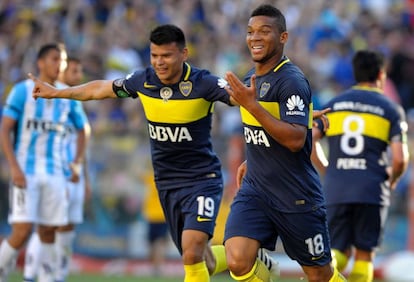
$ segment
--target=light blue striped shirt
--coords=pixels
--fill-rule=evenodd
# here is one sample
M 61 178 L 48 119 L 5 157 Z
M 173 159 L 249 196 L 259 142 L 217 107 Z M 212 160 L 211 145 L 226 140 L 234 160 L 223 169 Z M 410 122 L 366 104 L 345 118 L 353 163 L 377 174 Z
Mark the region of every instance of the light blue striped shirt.
M 65 163 L 64 152 L 66 144 L 64 140 L 68 130 L 67 124 L 70 123 L 77 129 L 83 128 L 85 123 L 85 115 L 80 102 L 68 99 L 47 99 L 39 98 L 35 100 L 32 96 L 32 91 L 35 83 L 29 79 L 24 81 L 17 83 L 12 89 L 6 100 L 6 104 L 3 111 L 3 115 L 16 120 L 16 124 L 14 146 L 16 157 L 21 167 L 25 173 L 29 175 L 38 174 L 59 175 L 64 173 L 64 167 Z M 57 81 L 56 88 L 63 88 L 67 86 Z

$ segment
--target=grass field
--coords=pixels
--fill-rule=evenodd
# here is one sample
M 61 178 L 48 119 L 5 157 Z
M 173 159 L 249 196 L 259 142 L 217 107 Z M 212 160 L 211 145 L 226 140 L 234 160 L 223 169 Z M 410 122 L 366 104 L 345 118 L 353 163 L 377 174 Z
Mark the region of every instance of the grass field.
M 183 277 L 153 277 L 131 276 L 106 276 L 95 274 L 79 274 L 75 275 L 70 275 L 66 282 L 122 282 L 179 282 L 183 282 Z M 234 281 L 227 275 L 222 274 L 212 277 L 211 282 L 230 282 Z M 22 275 L 19 273 L 10 276 L 9 282 L 22 282 Z M 287 280 L 277 280 L 283 282 L 287 282 L 302 281 L 299 279 L 293 279 Z
M 106 276 L 95 274 L 79 274 L 75 275 L 73 274 L 69 276 L 66 282 L 129 282 L 183 282 L 183 277 L 153 277 L 131 276 Z M 234 281 L 228 275 L 222 274 L 211 278 L 211 282 L 230 282 Z M 306 280 L 299 278 L 282 278 L 277 281 L 280 282 L 302 282 Z M 22 282 L 22 274 L 16 273 L 10 277 L 9 282 Z M 381 282 L 381 280 L 373 280 L 376 282 Z
M 94 274 L 83 274 L 79 275 L 70 275 L 66 282 L 128 282 L 183 282 L 183 277 L 158 277 L 124 276 L 105 276 Z M 228 275 L 218 275 L 211 278 L 211 282 L 234 282 Z M 22 274 L 15 274 L 10 277 L 9 282 L 22 282 Z M 279 282 L 288 282 L 305 281 L 298 278 L 293 278 L 291 279 L 283 279 L 277 281 Z

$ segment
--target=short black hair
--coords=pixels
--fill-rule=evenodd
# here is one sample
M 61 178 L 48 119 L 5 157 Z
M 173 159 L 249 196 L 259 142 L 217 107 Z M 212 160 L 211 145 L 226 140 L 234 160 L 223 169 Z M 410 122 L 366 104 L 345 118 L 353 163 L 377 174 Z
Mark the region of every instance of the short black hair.
M 357 83 L 364 82 L 375 82 L 378 78 L 378 76 L 381 70 L 385 65 L 384 55 L 378 51 L 366 50 L 358 50 L 354 55 L 352 61 L 353 71 L 354 77 Z
M 166 25 L 161 25 L 152 30 L 150 36 L 150 42 L 156 45 L 161 45 L 173 43 L 175 42 L 180 49 L 183 49 L 186 45 L 185 35 L 184 34 L 182 30 L 178 27 L 174 25 L 170 24 L 164 24 Z
M 269 4 L 263 4 L 259 6 L 252 12 L 250 17 L 261 16 L 265 16 L 269 17 L 274 18 L 279 31 L 281 33 L 286 31 L 286 21 L 285 17 L 281 11 L 275 7 Z
M 57 43 L 49 43 L 44 45 L 42 45 L 37 54 L 37 59 L 41 59 L 45 57 L 51 50 L 55 50 L 59 52 L 61 52 L 63 51 L 63 47 L 61 44 Z

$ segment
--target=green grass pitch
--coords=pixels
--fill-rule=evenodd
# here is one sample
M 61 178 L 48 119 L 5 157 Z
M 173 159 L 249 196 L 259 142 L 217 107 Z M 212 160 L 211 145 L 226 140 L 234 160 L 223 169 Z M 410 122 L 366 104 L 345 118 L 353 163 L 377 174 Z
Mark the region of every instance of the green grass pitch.
M 131 276 L 113 276 L 115 275 L 108 276 L 96 274 L 71 274 L 68 278 L 66 282 L 183 282 L 183 277 L 153 277 Z M 224 274 L 220 274 L 211 278 L 211 282 L 230 282 L 234 281 L 228 275 Z M 280 278 L 277 282 L 300 282 L 307 281 L 303 278 L 298 278 Z M 22 282 L 22 277 L 21 273 L 15 273 L 10 277 L 9 282 Z M 381 282 L 381 280 L 373 280 L 376 282 Z

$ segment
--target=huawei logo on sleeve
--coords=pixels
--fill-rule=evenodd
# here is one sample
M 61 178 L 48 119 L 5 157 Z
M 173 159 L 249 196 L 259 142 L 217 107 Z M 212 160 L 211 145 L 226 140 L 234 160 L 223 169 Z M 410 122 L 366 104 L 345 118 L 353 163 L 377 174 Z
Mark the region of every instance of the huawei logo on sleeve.
M 303 101 L 299 95 L 292 95 L 288 100 L 286 104 L 286 105 L 289 110 L 285 113 L 288 115 L 294 116 L 293 115 L 305 116 L 305 114 L 303 111 L 305 106 Z

